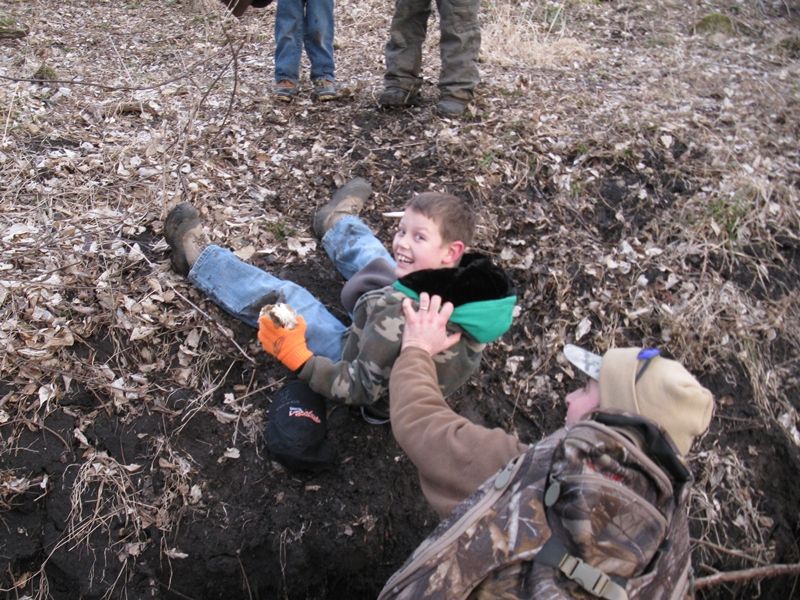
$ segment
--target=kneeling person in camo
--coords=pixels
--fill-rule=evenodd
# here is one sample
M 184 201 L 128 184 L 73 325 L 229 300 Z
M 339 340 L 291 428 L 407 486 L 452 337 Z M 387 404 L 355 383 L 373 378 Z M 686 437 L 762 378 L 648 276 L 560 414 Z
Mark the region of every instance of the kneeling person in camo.
M 439 393 L 434 364 L 438 355 L 460 340 L 444 328 L 453 306 L 423 294 L 419 313 L 405 301 L 406 324 L 401 351 L 390 377 L 391 428 L 398 442 L 418 469 L 423 494 L 444 520 L 386 585 L 379 599 L 462 598 L 548 598 L 597 597 L 615 600 L 681 598 L 692 592 L 687 503 L 692 480 L 685 458 L 695 438 L 707 430 L 713 411 L 713 397 L 683 366 L 652 349 L 626 348 L 608 350 L 603 357 L 567 344 L 564 357 L 589 377 L 584 387 L 567 395 L 566 426 L 531 446 L 503 430 L 482 427 L 453 412 Z
M 403 324 L 402 301 L 406 298 L 416 300 L 422 291 L 441 295 L 457 306 L 448 327 L 463 334 L 459 343 L 437 358 L 436 369 L 442 393 L 447 395 L 463 384 L 479 365 L 484 346 L 502 335 L 510 326 L 516 298 L 507 275 L 486 256 L 466 251 L 474 236 L 474 216 L 468 204 L 453 195 L 429 192 L 416 195 L 408 202 L 393 239 L 391 255 L 357 215 L 372 190 L 364 179 L 354 179 L 336 192 L 332 200 L 315 215 L 314 230 L 333 263 L 347 281 L 341 293 L 342 304 L 353 320 L 348 328 L 307 290 L 244 262 L 228 250 L 207 243 L 197 211 L 186 203 L 173 208 L 165 223 L 165 236 L 172 249 L 173 267 L 230 314 L 259 329 L 261 345 L 316 392 L 333 401 L 360 407 L 365 419 L 383 422 L 388 418 L 388 378 L 399 351 Z M 269 316 L 258 317 L 262 306 L 285 302 L 299 315 L 297 326 L 291 329 L 278 326 Z

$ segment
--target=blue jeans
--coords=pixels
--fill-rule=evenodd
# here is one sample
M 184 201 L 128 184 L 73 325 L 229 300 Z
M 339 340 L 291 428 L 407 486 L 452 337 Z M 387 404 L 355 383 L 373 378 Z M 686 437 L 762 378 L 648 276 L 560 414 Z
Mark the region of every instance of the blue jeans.
M 355 216 L 345 216 L 334 224 L 322 238 L 323 247 L 339 272 L 347 280 L 373 260 L 381 257 L 394 267 L 395 262 L 388 251 L 361 219 Z
M 311 65 L 311 81 L 319 79 L 335 81 L 333 48 L 334 30 L 334 0 L 278 0 L 275 21 L 275 82 L 286 80 L 298 83 L 303 46 L 307 54 Z
M 323 304 L 304 288 L 290 281 L 283 280 L 241 260 L 228 250 L 215 245 L 209 245 L 202 252 L 188 274 L 189 281 L 228 313 L 252 327 L 257 328 L 260 308 L 264 305 L 280 301 L 288 303 L 297 312 L 303 316 L 307 324 L 306 338 L 309 348 L 314 354 L 324 356 L 336 361 L 341 359 L 343 335 L 347 329 Z M 323 245 L 340 273 L 347 279 L 373 259 L 381 256 L 394 265 L 393 259 L 367 226 L 358 217 L 348 216 L 338 221 L 323 237 Z

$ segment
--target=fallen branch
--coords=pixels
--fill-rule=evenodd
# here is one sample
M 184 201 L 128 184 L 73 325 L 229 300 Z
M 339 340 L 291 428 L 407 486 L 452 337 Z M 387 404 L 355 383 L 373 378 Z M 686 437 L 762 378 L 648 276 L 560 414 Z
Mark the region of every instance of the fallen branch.
M 695 580 L 695 588 L 698 589 L 726 583 L 786 575 L 800 575 L 800 563 L 792 564 L 778 564 L 734 571 L 720 572 L 713 575 L 702 577 Z

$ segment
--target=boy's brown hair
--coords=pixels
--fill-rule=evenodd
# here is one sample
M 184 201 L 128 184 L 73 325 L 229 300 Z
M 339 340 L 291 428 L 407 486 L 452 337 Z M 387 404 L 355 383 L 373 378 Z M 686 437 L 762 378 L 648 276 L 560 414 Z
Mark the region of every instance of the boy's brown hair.
M 406 205 L 406 209 L 412 209 L 432 220 L 438 225 L 442 238 L 445 243 L 460 241 L 466 246 L 470 246 L 473 240 L 475 229 L 475 216 L 470 204 L 458 197 L 447 193 L 431 192 L 423 192 L 412 197 Z

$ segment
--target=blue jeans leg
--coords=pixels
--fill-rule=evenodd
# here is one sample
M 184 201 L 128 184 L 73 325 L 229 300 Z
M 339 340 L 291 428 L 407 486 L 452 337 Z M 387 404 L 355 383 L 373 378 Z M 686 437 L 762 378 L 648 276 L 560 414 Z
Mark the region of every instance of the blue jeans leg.
M 380 241 L 363 221 L 355 216 L 345 216 L 334 224 L 323 237 L 322 244 L 326 252 L 344 278 L 348 280 L 358 271 L 376 258 L 384 258 L 392 267 L 396 264 L 391 255 Z
M 334 32 L 334 0 L 307 0 L 306 4 L 305 27 L 305 49 L 311 65 L 311 81 L 319 79 L 335 80 L 334 52 L 333 48 Z
M 257 329 L 260 308 L 265 304 L 284 301 L 305 318 L 307 325 L 306 339 L 310 350 L 316 355 L 325 356 L 335 361 L 341 360 L 342 337 L 347 328 L 335 317 L 308 291 L 295 283 L 277 278 L 262 270 L 241 260 L 231 252 L 216 245 L 210 245 L 203 250 L 188 275 L 188 280 L 229 314 Z
M 299 82 L 299 76 L 304 34 L 305 0 L 278 0 L 275 21 L 275 81 L 289 80 L 295 83 Z

